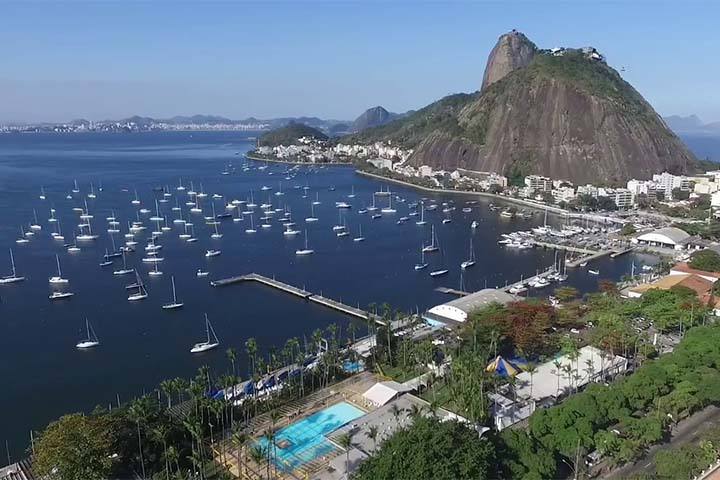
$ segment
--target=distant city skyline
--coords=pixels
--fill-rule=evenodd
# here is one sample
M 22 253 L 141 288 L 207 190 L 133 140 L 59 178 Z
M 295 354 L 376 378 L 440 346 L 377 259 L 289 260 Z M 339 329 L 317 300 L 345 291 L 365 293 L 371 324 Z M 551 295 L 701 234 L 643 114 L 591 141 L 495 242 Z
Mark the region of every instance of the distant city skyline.
M 720 7 L 709 2 L 502 2 L 265 2 L 261 3 L 125 2 L 77 2 L 4 2 L 0 24 L 0 39 L 5 46 L 0 84 L 0 122 L 66 122 L 79 118 L 97 121 L 139 115 L 157 118 L 198 114 L 218 115 L 233 119 L 315 116 L 327 119 L 351 120 L 371 106 L 380 105 L 395 113 L 420 108 L 447 94 L 479 89 L 486 59 L 498 36 L 516 27 L 542 48 L 594 46 L 663 115 L 697 115 L 705 122 L 720 120 L 720 95 L 715 84 L 720 68 L 710 55 L 720 38 L 714 23 Z

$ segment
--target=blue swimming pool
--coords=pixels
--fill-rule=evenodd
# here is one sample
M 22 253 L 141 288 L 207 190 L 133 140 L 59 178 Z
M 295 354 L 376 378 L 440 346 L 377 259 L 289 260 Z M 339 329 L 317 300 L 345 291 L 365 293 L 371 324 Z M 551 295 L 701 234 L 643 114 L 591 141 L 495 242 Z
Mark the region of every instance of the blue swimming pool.
M 286 471 L 294 470 L 300 466 L 326 454 L 333 450 L 333 446 L 325 436 L 355 419 L 365 415 L 363 411 L 346 402 L 341 402 L 318 412 L 304 419 L 290 425 L 278 431 L 275 437 L 276 463 L 279 469 Z M 268 442 L 266 438 L 262 438 L 256 443 L 263 448 L 267 448 Z

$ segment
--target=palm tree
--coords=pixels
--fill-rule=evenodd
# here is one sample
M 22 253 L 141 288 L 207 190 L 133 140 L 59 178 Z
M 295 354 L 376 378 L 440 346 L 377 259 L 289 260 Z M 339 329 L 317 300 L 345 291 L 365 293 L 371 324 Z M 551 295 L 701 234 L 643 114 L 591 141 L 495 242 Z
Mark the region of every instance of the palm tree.
M 560 378 L 562 374 L 562 363 L 557 359 L 552 363 L 555 367 L 555 372 L 554 372 L 557 377 L 557 386 L 556 397 L 560 396 L 559 395 L 560 387 Z
M 238 472 L 238 477 L 242 477 L 241 466 L 241 459 L 242 451 L 245 445 L 248 440 L 248 436 L 243 432 L 239 428 L 232 433 L 231 440 L 236 450 L 235 450 Z M 245 476 L 247 476 L 247 468 L 245 468 Z
M 533 394 L 533 380 L 534 376 L 537 372 L 537 366 L 533 363 L 528 363 L 527 368 L 526 366 L 526 371 L 530 376 L 530 396 L 532 400 Z
M 236 372 L 235 364 L 237 356 L 237 352 L 236 349 L 231 347 L 226 350 L 226 355 L 228 359 L 231 363 L 232 370 L 232 374 L 234 375 L 238 374 Z
M 160 424 L 152 429 L 152 434 L 156 441 L 161 442 L 163 449 L 163 455 L 165 463 L 166 480 L 170 480 L 170 466 L 168 456 L 167 440 L 168 428 L 165 424 Z
M 396 422 L 399 426 L 399 419 L 400 415 L 402 412 L 400 408 L 399 408 L 395 402 L 391 406 L 390 411 L 395 419 Z
M 146 479 L 145 465 L 144 461 L 142 440 L 141 431 L 141 423 L 146 423 L 148 412 L 146 402 L 143 400 L 147 397 L 143 397 L 139 399 L 133 400 L 129 408 L 129 416 L 136 423 L 138 443 L 139 455 L 141 466 L 142 480 Z
M 373 449 L 372 453 L 374 453 L 376 449 L 376 443 L 379 431 L 378 426 L 376 425 L 371 425 L 365 433 L 366 436 L 373 441 Z
M 246 352 L 251 362 L 251 375 L 255 375 L 256 371 L 255 369 L 256 357 L 258 349 L 256 339 L 252 337 L 245 342 Z
M 256 464 L 260 467 L 262 462 L 266 461 L 266 454 L 267 448 L 257 444 L 250 449 L 250 456 Z M 269 478 L 269 463 L 268 465 L 267 478 Z M 258 471 L 257 473 L 262 479 L 262 474 L 261 476 Z
M 171 380 L 163 380 L 160 384 L 160 388 L 167 398 L 167 408 L 169 409 L 171 408 L 172 394 L 174 393 L 175 383 Z
M 345 449 L 346 456 L 345 463 L 345 478 L 349 480 L 349 457 L 350 449 L 352 446 L 352 437 L 350 433 L 344 433 L 338 437 L 337 437 L 336 441 L 338 445 Z

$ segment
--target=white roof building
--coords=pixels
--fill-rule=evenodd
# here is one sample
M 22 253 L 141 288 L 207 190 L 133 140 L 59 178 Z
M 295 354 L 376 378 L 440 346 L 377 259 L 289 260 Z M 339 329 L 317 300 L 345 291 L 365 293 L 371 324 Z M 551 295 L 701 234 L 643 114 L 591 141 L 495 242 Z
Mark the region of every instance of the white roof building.
M 435 321 L 454 324 L 463 323 L 467 320 L 468 314 L 475 310 L 482 308 L 494 303 L 506 304 L 518 300 L 518 297 L 500 290 L 487 288 L 456 299 L 441 305 L 434 306 L 425 313 L 425 317 Z
M 411 389 L 402 385 L 394 381 L 386 381 L 384 382 L 379 382 L 374 385 L 365 392 L 363 393 L 363 397 L 369 402 L 378 407 L 385 405 L 394 399 L 402 393 L 410 391 Z
M 635 240 L 639 243 L 644 243 L 652 245 L 668 247 L 677 249 L 681 249 L 690 236 L 687 232 L 675 227 L 666 227 L 638 236 Z

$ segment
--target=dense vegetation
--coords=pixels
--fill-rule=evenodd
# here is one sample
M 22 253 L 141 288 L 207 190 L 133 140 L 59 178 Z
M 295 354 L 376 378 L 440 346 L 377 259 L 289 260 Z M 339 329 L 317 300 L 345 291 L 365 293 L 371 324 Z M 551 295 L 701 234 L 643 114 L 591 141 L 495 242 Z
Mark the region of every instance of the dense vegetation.
M 262 135 L 258 140 L 258 146 L 272 146 L 285 145 L 285 146 L 298 144 L 298 139 L 302 137 L 310 137 L 319 140 L 326 140 L 329 138 L 324 133 L 317 129 L 301 123 L 291 122 L 285 126 L 268 132 Z
M 702 434 L 699 441 L 673 449 L 658 452 L 655 457 L 657 478 L 661 480 L 687 479 L 696 477 L 703 471 L 720 458 L 720 428 L 716 427 Z
M 359 143 L 364 144 L 376 141 L 389 141 L 397 145 L 408 148 L 413 148 L 433 132 L 438 131 L 452 135 L 462 135 L 462 129 L 458 123 L 458 115 L 463 108 L 477 98 L 477 94 L 467 94 L 461 93 L 447 96 L 429 105 L 402 118 L 377 127 L 371 128 L 358 133 L 341 138 L 339 143 Z
M 400 430 L 384 443 L 382 449 L 361 465 L 354 478 L 360 480 L 406 479 L 411 480 L 423 479 L 450 480 L 469 479 L 480 480 L 498 478 L 495 468 L 496 456 L 494 441 L 478 438 L 478 434 L 466 425 L 452 421 L 441 422 L 436 418 L 417 415 L 411 427 Z
M 689 264 L 690 267 L 700 270 L 711 272 L 720 272 L 720 254 L 710 249 L 704 249 L 692 254 Z

